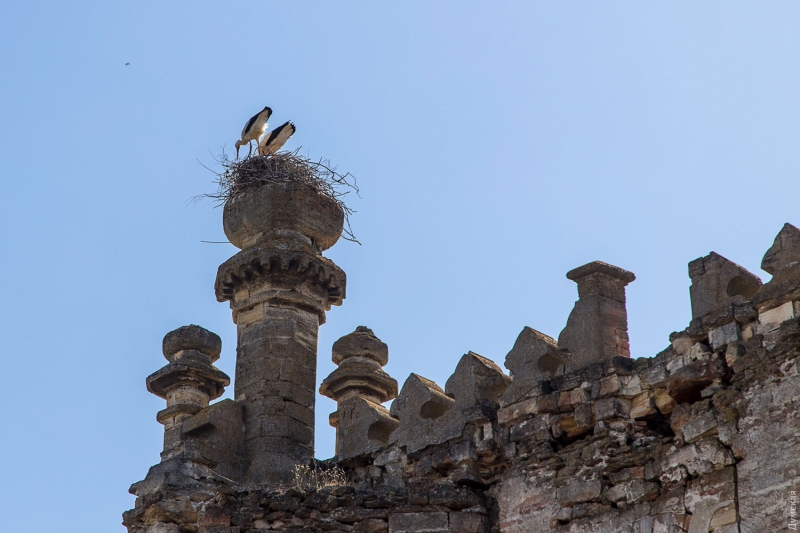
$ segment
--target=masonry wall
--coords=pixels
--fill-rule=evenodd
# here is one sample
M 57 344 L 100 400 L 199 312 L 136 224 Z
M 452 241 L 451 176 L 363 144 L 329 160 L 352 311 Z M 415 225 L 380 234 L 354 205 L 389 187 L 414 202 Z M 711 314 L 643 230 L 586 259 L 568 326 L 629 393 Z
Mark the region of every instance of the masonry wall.
M 476 533 L 501 532 L 748 533 L 796 530 L 790 499 L 800 488 L 800 230 L 787 224 L 765 256 L 763 268 L 774 277 L 767 283 L 716 253 L 689 263 L 693 319 L 685 330 L 671 334 L 666 350 L 650 358 L 628 358 L 624 287 L 634 276 L 624 270 L 597 262 L 581 267 L 578 278 L 613 290 L 587 291 L 592 305 L 578 303 L 558 341 L 532 328 L 524 328 L 505 361 L 512 377 L 474 352 L 463 356 L 444 388 L 413 373 L 397 392 L 380 368 L 386 362 L 385 347 L 368 328 L 359 329 L 357 350 L 351 338 L 336 360 L 351 365 L 323 387 L 340 401 L 336 416 L 339 457 L 315 465 L 319 472 L 340 468 L 348 479 L 323 488 L 306 478 L 283 486 L 251 486 L 219 475 L 226 461 L 203 454 L 191 434 L 183 440 L 186 452 L 154 467 L 146 479 L 132 486 L 137 506 L 123 516 L 130 533 L 192 532 L 211 533 L 315 532 Z M 576 331 L 593 331 L 601 347 L 584 346 Z M 378 403 L 388 396 L 397 396 L 388 411 Z

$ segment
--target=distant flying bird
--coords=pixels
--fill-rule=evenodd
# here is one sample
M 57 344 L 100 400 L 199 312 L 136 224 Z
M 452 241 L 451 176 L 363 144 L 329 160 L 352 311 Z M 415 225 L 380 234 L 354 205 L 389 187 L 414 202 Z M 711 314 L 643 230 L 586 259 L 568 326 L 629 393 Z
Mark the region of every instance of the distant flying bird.
M 125 66 L 129 66 L 131 64 L 129 62 L 125 64 Z
M 264 109 L 252 117 L 246 124 L 241 134 L 241 139 L 236 142 L 236 157 L 239 158 L 239 148 L 245 144 L 248 144 L 249 148 L 248 156 L 252 154 L 252 147 L 251 142 L 256 141 L 257 143 L 266 130 L 268 125 L 268 121 L 272 113 L 271 108 L 265 107 Z
M 258 144 L 258 151 L 259 155 L 267 155 L 278 151 L 295 132 L 296 128 L 292 122 L 288 121 L 267 134 Z

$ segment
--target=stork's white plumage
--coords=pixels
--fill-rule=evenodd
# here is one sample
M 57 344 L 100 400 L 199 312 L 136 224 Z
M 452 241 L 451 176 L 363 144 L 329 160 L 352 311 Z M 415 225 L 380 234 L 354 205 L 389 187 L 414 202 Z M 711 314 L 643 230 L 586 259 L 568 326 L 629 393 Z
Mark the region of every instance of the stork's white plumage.
M 251 142 L 255 140 L 258 144 L 260 138 L 265 133 L 268 126 L 268 121 L 272 113 L 271 108 L 265 107 L 262 111 L 253 116 L 246 124 L 242 130 L 241 139 L 236 142 L 236 156 L 238 160 L 239 148 L 247 143 L 249 147 L 248 157 L 252 152 L 252 147 Z
M 288 121 L 267 134 L 259 141 L 258 150 L 259 155 L 265 155 L 276 152 L 282 147 L 295 132 L 296 128 L 292 122 Z

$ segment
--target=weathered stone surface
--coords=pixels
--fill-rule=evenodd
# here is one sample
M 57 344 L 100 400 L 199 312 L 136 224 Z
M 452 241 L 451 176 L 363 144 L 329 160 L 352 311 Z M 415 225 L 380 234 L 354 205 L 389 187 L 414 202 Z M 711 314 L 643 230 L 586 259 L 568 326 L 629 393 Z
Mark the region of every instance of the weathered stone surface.
M 672 398 L 678 403 L 692 402 L 699 401 L 702 396 L 701 392 L 716 379 L 722 378 L 726 373 L 725 369 L 720 360 L 716 359 L 714 360 L 701 360 L 681 367 L 671 374 L 668 383 L 667 391 Z
M 566 326 L 559 336 L 558 348 L 569 352 L 567 369 L 572 370 L 589 364 L 606 360 L 614 356 L 630 356 L 629 341 L 627 331 L 627 314 L 625 304 L 625 286 L 635 279 L 635 274 L 598 260 L 568 272 L 567 277 L 578 284 L 579 299 L 570 315 Z
M 339 460 L 343 460 L 376 451 L 386 446 L 392 433 L 399 425 L 398 420 L 392 417 L 387 409 L 381 405 L 373 403 L 360 397 L 352 397 L 339 403 L 338 412 L 331 414 L 331 425 L 337 429 L 336 456 Z
M 178 439 L 144 480 L 130 487 L 138 501 L 122 518 L 130 533 L 156 533 L 369 532 L 528 533 L 535 530 L 568 533 L 751 533 L 786 529 L 787 494 L 800 484 L 800 357 L 800 294 L 794 292 L 794 228 L 787 229 L 768 255 L 776 284 L 761 286 L 753 305 L 748 299 L 752 286 L 737 267 L 716 256 L 692 266 L 693 286 L 725 290 L 712 295 L 713 305 L 684 330 L 670 336 L 671 345 L 651 359 L 615 355 L 575 369 L 563 364 L 538 367 L 565 357 L 552 340 L 526 327 L 508 358 L 518 391 L 494 363 L 471 352 L 461 359 L 444 390 L 420 376 L 411 375 L 389 413 L 379 403 L 393 392 L 379 367 L 388 359 L 388 348 L 363 326 L 333 346 L 338 368 L 321 389 L 339 403 L 331 421 L 339 431 L 336 460 L 307 462 L 314 449 L 297 443 L 312 442 L 316 329 L 330 299 L 335 280 L 323 283 L 317 269 L 293 292 L 287 289 L 303 269 L 282 262 L 281 250 L 265 252 L 260 259 L 226 275 L 239 331 L 240 371 L 247 385 L 236 398 L 209 405 L 198 383 L 165 395 L 184 419 L 172 427 Z M 274 478 L 245 476 L 249 455 L 270 461 L 275 472 L 292 472 L 298 464 L 314 468 L 276 488 Z M 210 364 L 214 347 L 172 343 L 173 363 Z M 578 302 L 609 297 L 600 282 L 610 274 L 614 289 L 614 267 L 593 264 L 575 277 L 597 276 Z M 262 236 L 247 252 L 290 241 L 292 232 Z M 295 251 L 316 255 L 319 251 L 300 241 Z M 245 431 L 255 419 L 258 439 Z M 258 263 L 274 252 L 275 264 Z
M 373 360 L 381 366 L 385 366 L 388 362 L 389 358 L 388 353 L 388 346 L 378 338 L 377 338 L 372 330 L 364 326 L 358 326 L 354 332 L 344 336 L 339 339 L 333 344 L 332 351 L 332 359 L 335 364 L 339 365 L 348 358 L 359 357 L 363 357 Z
M 388 443 L 391 434 L 400 424 L 381 403 L 397 397 L 397 382 L 380 368 L 388 362 L 388 347 L 368 328 L 359 325 L 356 331 L 339 339 L 333 346 L 333 362 L 340 366 L 326 378 L 320 387 L 320 393 L 337 401 L 338 410 L 330 415 L 330 423 L 337 429 L 336 456 L 341 460 L 376 451 Z
M 407 513 L 391 514 L 389 517 L 389 529 L 390 533 L 436 533 L 440 532 L 447 533 L 449 525 L 448 513 L 444 512 L 429 512 L 425 513 Z
M 709 333 L 709 338 L 711 346 L 715 351 L 723 348 L 730 343 L 737 342 L 741 339 L 739 324 L 736 322 L 733 322 L 717 328 L 711 329 Z
M 656 410 L 652 395 L 648 392 L 645 392 L 633 398 L 629 415 L 632 419 L 644 418 L 652 415 L 656 413 Z
M 781 305 L 788 301 L 800 300 L 800 229 L 787 223 L 778 234 L 772 246 L 766 253 L 762 261 L 762 269 L 773 275 L 772 279 L 761 288 L 754 298 L 754 303 L 761 312 Z
M 412 453 L 436 442 L 443 442 L 456 436 L 455 432 L 461 429 L 450 426 L 446 427 L 436 421 L 444 416 L 448 411 L 452 410 L 455 401 L 446 395 L 442 389 L 433 382 L 415 374 L 411 374 L 404 384 L 397 399 L 392 402 L 390 409 L 390 414 L 399 420 L 399 427 L 391 434 L 390 441 L 406 447 L 408 453 Z
M 681 431 L 687 443 L 692 443 L 708 436 L 715 435 L 717 432 L 718 424 L 715 416 L 713 412 L 707 412 L 692 418 L 688 419 L 682 427 Z
M 510 405 L 524 400 L 536 395 L 537 386 L 541 380 L 548 379 L 554 376 L 559 369 L 563 367 L 566 360 L 566 353 L 560 352 L 554 339 L 529 327 L 525 327 L 518 337 L 512 349 L 507 355 L 505 361 L 505 366 L 510 370 L 513 380 L 505 392 L 501 395 L 500 400 L 503 405 Z
M 197 351 L 206 356 L 209 360 L 204 362 L 212 363 L 219 359 L 222 346 L 221 338 L 217 335 L 197 325 L 184 326 L 172 331 L 165 336 L 162 343 L 162 348 L 164 356 L 171 361 L 180 356 L 180 352 L 187 350 Z
M 344 212 L 334 200 L 318 192 L 311 187 L 295 182 L 271 182 L 240 194 L 225 203 L 223 214 L 223 225 L 225 233 L 232 244 L 241 249 L 258 245 L 278 247 L 284 238 L 292 243 L 303 242 L 302 236 L 321 251 L 332 247 L 341 235 L 344 222 Z
M 447 393 L 431 381 L 414 374 L 406 381 L 398 397 L 391 405 L 390 413 L 400 421 L 399 427 L 390 438 L 390 442 L 406 448 L 407 453 L 413 453 L 430 445 L 442 443 L 462 435 L 467 422 L 475 417 L 483 419 L 486 411 L 496 413 L 498 396 L 504 391 L 510 380 L 496 364 L 471 352 L 463 356 L 446 385 Z
M 230 382 L 229 377 L 211 364 L 219 355 L 221 344 L 218 336 L 196 325 L 180 327 L 167 334 L 163 342 L 163 353 L 170 363 L 145 379 L 148 391 L 166 400 L 166 408 L 158 413 L 157 420 L 165 426 L 164 443 L 164 459 L 181 452 L 181 424 L 186 420 L 208 406 L 210 401 L 219 397 Z
M 599 420 L 604 420 L 618 418 L 629 418 L 631 407 L 631 403 L 629 400 L 613 397 L 615 398 L 610 398 L 598 400 L 594 404 L 595 417 Z
M 492 361 L 472 352 L 463 356 L 454 373 L 445 384 L 445 394 L 455 399 L 454 409 L 459 410 L 467 409 L 474 406 L 485 405 L 496 407 L 499 398 L 513 380 L 508 376 Z
M 734 304 L 742 304 L 750 301 L 762 285 L 759 278 L 742 267 L 718 254 L 712 251 L 709 255 L 695 260 L 689 263 L 689 275 L 692 281 L 690 292 L 693 318 L 706 319 L 713 323 L 718 318 L 727 317 L 728 309 Z
M 575 480 L 564 486 L 558 488 L 557 493 L 557 499 L 559 504 L 564 507 L 572 506 L 578 503 L 599 500 L 603 488 L 601 480 L 596 479 L 588 480 Z

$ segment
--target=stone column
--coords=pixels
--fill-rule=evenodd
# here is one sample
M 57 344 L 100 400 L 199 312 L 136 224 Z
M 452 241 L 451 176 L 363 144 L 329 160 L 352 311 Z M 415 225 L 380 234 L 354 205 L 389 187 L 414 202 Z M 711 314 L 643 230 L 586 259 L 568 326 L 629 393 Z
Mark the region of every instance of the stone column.
M 230 381 L 227 375 L 211 364 L 220 357 L 221 347 L 221 339 L 215 334 L 199 326 L 192 325 L 179 328 L 167 334 L 163 341 L 163 354 L 170 363 L 146 379 L 147 388 L 150 392 L 166 400 L 166 408 L 157 414 L 157 420 L 165 426 L 163 459 L 169 457 L 172 451 L 177 449 L 182 440 L 181 433 L 181 426 L 184 421 L 208 406 L 210 401 L 220 397 Z
M 237 328 L 237 358 L 235 380 L 235 399 L 244 406 L 246 455 L 250 462 L 246 480 L 252 484 L 278 484 L 292 480 L 295 464 L 309 464 L 314 455 L 314 411 L 318 328 L 325 320 L 325 312 L 333 305 L 340 305 L 345 296 L 346 277 L 343 271 L 320 254 L 338 241 L 343 228 L 344 214 L 336 202 L 312 188 L 295 182 L 272 182 L 233 198 L 226 203 L 223 215 L 225 233 L 240 252 L 220 266 L 215 286 L 218 301 L 229 301 Z
M 616 356 L 630 357 L 629 337 L 627 331 L 627 320 L 625 286 L 636 279 L 634 274 L 621 268 L 599 261 L 595 261 L 567 272 L 567 278 L 577 283 L 579 297 L 558 340 L 558 348 L 569 352 L 566 366 L 569 371 L 594 363 L 598 363 Z

